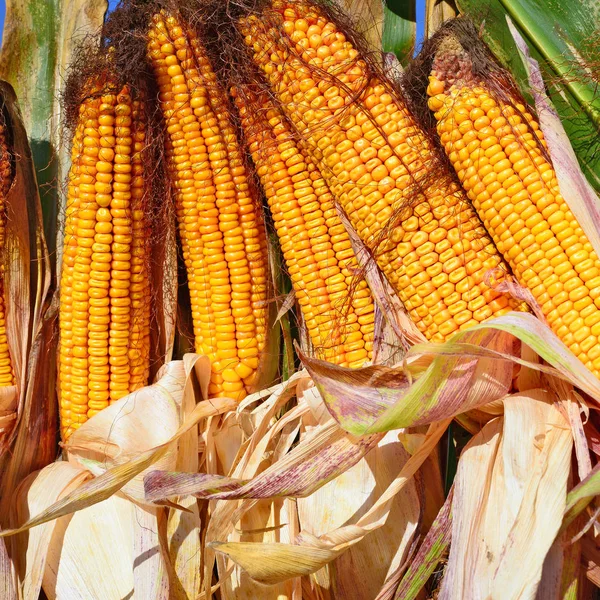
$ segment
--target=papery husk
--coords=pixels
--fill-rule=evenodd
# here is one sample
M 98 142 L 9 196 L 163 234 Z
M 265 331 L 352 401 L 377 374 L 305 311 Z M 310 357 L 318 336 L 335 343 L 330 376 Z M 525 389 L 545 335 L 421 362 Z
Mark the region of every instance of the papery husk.
M 201 521 L 197 499 L 189 497 L 177 497 L 174 502 L 185 510 L 173 508 L 166 509 L 166 546 L 164 550 L 168 552 L 169 562 L 172 567 L 170 591 L 171 599 L 180 599 L 195 598 L 200 591 L 202 568 Z M 197 472 L 199 467 L 198 454 L 199 433 L 198 427 L 194 427 L 180 438 L 176 457 L 175 470 L 187 472 Z M 194 362 L 188 354 L 184 359 L 184 364 L 188 370 L 192 365 L 197 372 L 201 397 L 208 397 L 208 383 L 210 375 L 210 364 L 205 360 Z M 185 389 L 180 407 L 180 418 L 182 423 L 193 411 L 197 400 L 191 380 Z
M 382 588 L 385 581 L 404 560 L 410 543 L 418 529 L 421 507 L 414 481 L 410 481 L 395 497 L 385 524 L 344 553 L 327 567 L 327 573 L 315 573 L 316 584 L 333 592 L 334 597 L 349 598 L 353 593 L 359 598 L 367 598 Z M 366 512 L 389 485 L 397 472 L 410 457 L 398 440 L 397 432 L 388 432 L 371 452 L 352 467 L 309 497 L 297 499 L 300 529 L 317 537 L 356 519 Z
M 17 600 L 17 587 L 13 564 L 9 556 L 4 540 L 0 540 L 0 597 L 4 598 L 7 600 Z
M 75 489 L 90 478 L 90 474 L 82 469 L 63 461 L 50 464 L 42 470 L 31 474 L 22 483 L 16 491 L 12 519 L 16 523 L 26 521 L 31 514 L 37 514 L 59 499 Z M 17 569 L 19 580 L 22 584 L 23 600 L 37 600 L 45 571 L 48 552 L 50 551 L 50 541 L 58 521 L 51 521 L 7 540 L 11 546 L 13 559 Z
M 76 597 L 123 598 L 134 586 L 149 598 L 169 598 L 168 576 L 172 576 L 172 589 L 184 589 L 188 597 L 197 592 L 198 575 L 191 576 L 185 561 L 192 559 L 198 548 L 196 540 L 199 525 L 197 517 L 190 528 L 185 520 L 186 533 L 181 529 L 168 533 L 167 544 L 185 542 L 168 551 L 159 538 L 159 516 L 164 509 L 132 500 L 142 482 L 134 478 L 157 461 L 169 459 L 173 466 L 191 464 L 197 449 L 191 442 L 198 421 L 235 408 L 235 401 L 226 399 L 203 401 L 192 406 L 195 389 L 206 390 L 211 372 L 206 358 L 192 355 L 166 365 L 157 383 L 122 399 L 114 405 L 115 415 L 99 413 L 72 435 L 66 447 L 70 462 L 58 462 L 31 476 L 29 486 L 36 491 L 26 498 L 23 494 L 17 499 L 15 529 L 1 532 L 3 536 L 25 531 L 36 524 L 40 526 L 11 540 L 24 560 L 20 562 L 21 580 L 40 586 L 45 552 L 49 546 L 52 574 L 43 574 L 48 596 L 70 597 L 66 590 L 77 587 Z M 120 550 L 111 545 L 114 532 L 106 525 L 97 526 L 104 511 L 110 511 L 125 533 L 118 542 Z M 105 589 L 95 581 L 104 569 L 116 574 L 113 582 L 107 581 Z M 80 558 L 87 552 L 95 567 Z M 67 480 L 65 485 L 54 474 L 54 470 Z M 111 560 L 120 560 L 119 568 L 112 568 Z M 147 423 L 140 438 L 140 425 L 145 419 Z M 46 539 L 31 545 L 42 533 Z M 127 577 L 122 576 L 123 565 L 129 569 Z M 182 439 L 178 455 L 174 450 Z M 38 598 L 32 586 L 31 598 Z M 164 440 L 167 428 L 171 435 Z M 122 560 L 121 556 L 129 556 L 131 560 Z M 148 421 L 149 410 L 155 411 Z M 96 553 L 85 548 L 97 548 Z M 51 534 L 55 527 L 60 533 Z
M 135 507 L 130 501 L 117 494 L 104 501 L 57 520 L 49 546 L 46 568 L 44 572 L 43 589 L 49 599 L 102 598 L 109 600 L 130 596 L 134 590 L 133 564 L 136 557 L 139 562 L 142 557 L 134 555 L 133 528 L 135 521 Z
M 213 547 L 220 540 L 230 540 L 237 544 L 241 540 L 252 540 L 252 547 L 257 547 L 256 542 L 270 543 L 283 540 L 290 542 L 290 527 L 293 532 L 295 515 L 290 514 L 288 501 L 267 499 L 262 501 L 211 501 L 211 519 L 208 524 L 205 540 L 207 547 L 205 551 L 204 586 L 205 595 L 210 598 L 210 589 L 212 566 L 216 562 L 224 598 L 272 598 L 276 600 L 291 598 L 296 584 L 286 582 L 267 587 L 251 579 L 239 566 L 234 564 L 221 554 L 215 556 Z M 264 401 L 260 402 L 261 394 L 254 394 L 243 401 L 234 415 L 228 415 L 214 434 L 211 441 L 219 458 L 219 464 L 213 461 L 213 467 L 228 475 L 250 477 L 262 471 L 288 450 L 295 438 L 301 411 L 294 409 L 286 414 L 281 423 L 274 423 L 274 417 L 307 378 L 306 373 L 297 373 L 287 381 L 274 387 Z M 274 443 L 275 451 L 267 455 L 267 448 Z
M 572 439 L 568 424 L 552 404 L 556 397 L 543 389 L 513 395 L 505 400 L 505 415 L 487 424 L 482 431 L 471 440 L 461 455 L 456 478 L 453 505 L 452 542 L 448 564 L 440 595 L 440 599 L 461 598 L 534 598 L 542 576 L 542 567 L 560 526 L 560 522 L 566 503 L 566 492 L 572 447 Z
M 102 462 L 81 457 L 77 458 L 91 473 L 98 473 L 96 477 L 86 482 L 74 491 L 24 523 L 20 523 L 17 527 L 0 532 L 0 536 L 12 535 L 57 518 L 67 515 L 108 498 L 120 490 L 138 475 L 168 454 L 174 444 L 185 434 L 194 428 L 200 420 L 223 413 L 235 407 L 238 403 L 228 398 L 217 398 L 210 400 L 203 400 L 197 404 L 192 412 L 169 440 L 155 447 L 127 456 L 120 455 L 116 461 L 107 453 Z M 181 371 L 176 364 L 169 363 L 163 377 L 168 378 L 174 394 L 182 395 L 186 385 L 186 381 L 175 382 L 173 377 L 169 377 L 169 370 L 177 369 Z M 118 401 L 124 406 L 131 399 L 127 396 Z M 162 379 L 151 387 L 160 389 Z M 129 491 L 138 489 L 139 483 L 135 482 Z M 165 388 L 161 392 L 168 398 L 170 392 Z M 73 452 L 84 450 L 81 448 L 72 448 Z M 131 432 L 130 437 L 135 437 L 135 432 Z M 171 404 L 173 411 L 175 406 Z M 115 449 L 109 446 L 109 450 Z M 169 405 L 168 401 L 164 404 Z
M 273 584 L 311 573 L 320 569 L 357 543 L 370 533 L 382 527 L 387 521 L 394 497 L 410 482 L 415 473 L 435 446 L 448 424 L 447 420 L 432 426 L 424 442 L 415 455 L 409 459 L 396 477 L 372 506 L 353 524 L 346 524 L 317 537 L 303 531 L 296 537 L 294 545 L 283 544 L 231 543 L 211 543 L 211 547 L 229 556 L 246 570 L 252 578 L 264 583 Z

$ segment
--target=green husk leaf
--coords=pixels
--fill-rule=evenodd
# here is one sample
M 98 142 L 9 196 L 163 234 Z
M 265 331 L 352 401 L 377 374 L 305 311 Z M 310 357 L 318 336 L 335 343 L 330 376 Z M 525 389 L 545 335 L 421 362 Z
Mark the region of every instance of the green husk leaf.
M 493 400 L 507 393 L 510 386 L 512 369 L 506 366 L 514 351 L 514 341 L 510 335 L 474 328 L 457 334 L 451 339 L 469 341 L 475 350 L 467 356 L 451 350 L 448 356 L 436 356 L 443 344 L 424 345 L 421 350 L 411 351 L 401 367 L 373 366 L 355 370 L 342 368 L 302 355 L 301 358 L 323 397 L 329 411 L 345 430 L 355 435 L 362 435 L 429 423 L 452 416 Z M 417 359 L 425 357 L 432 361 L 421 375 L 409 358 Z M 494 349 L 506 358 L 487 356 L 482 348 Z
M 406 357 L 402 367 L 391 368 L 376 366 L 353 370 L 340 367 L 302 355 L 302 359 L 323 397 L 329 411 L 345 430 L 358 435 L 429 423 L 443 418 L 452 417 L 502 397 L 509 390 L 513 369 L 506 366 L 512 362 L 553 375 L 572 383 L 600 402 L 600 383 L 588 369 L 573 355 L 545 324 L 529 313 L 512 312 L 455 334 L 446 344 L 424 344 L 414 346 Z M 513 347 L 514 338 L 520 339 L 551 365 L 551 367 L 521 360 Z M 425 370 L 417 368 L 419 359 L 435 357 Z M 497 335 L 500 331 L 510 336 Z
M 592 500 L 596 496 L 600 495 L 600 464 L 599 462 L 585 480 L 581 482 L 570 491 L 567 497 L 567 504 L 562 526 L 563 530 L 571 524 L 578 515 L 582 513 Z

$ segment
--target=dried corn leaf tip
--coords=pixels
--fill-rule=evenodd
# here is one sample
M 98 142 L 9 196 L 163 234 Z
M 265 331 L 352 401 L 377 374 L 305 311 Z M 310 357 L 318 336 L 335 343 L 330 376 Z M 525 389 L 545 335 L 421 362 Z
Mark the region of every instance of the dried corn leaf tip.
M 264 72 L 286 115 L 310 148 L 331 191 L 365 244 L 373 250 L 378 264 L 396 291 L 420 330 L 431 340 L 442 341 L 454 332 L 517 308 L 517 302 L 489 287 L 485 275 L 493 269 L 497 280 L 506 276 L 508 270 L 472 207 L 451 177 L 443 177 L 443 167 L 436 159 L 433 146 L 389 84 L 373 69 L 325 10 L 313 3 L 276 0 L 259 15 L 250 15 L 241 21 L 240 29 L 253 53 L 254 61 Z
M 113 402 L 147 384 L 149 374 L 151 293 L 149 281 L 150 228 L 142 160 L 145 146 L 146 128 L 143 102 L 133 100 L 127 87 L 118 90 L 107 84 L 81 103 L 72 148 L 72 165 L 69 173 L 60 295 L 59 392 L 62 437 L 66 438 L 86 420 Z
M 430 110 L 434 111 L 441 142 L 462 183 L 496 245 L 510 265 L 519 283 L 530 290 L 540 306 L 552 330 L 591 371 L 600 377 L 600 263 L 589 241 L 561 196 L 555 172 L 548 158 L 544 136 L 534 115 L 522 102 L 502 100 L 497 85 L 475 75 L 470 55 L 453 35 L 440 42 L 434 61 L 428 88 Z
M 242 399 L 254 387 L 261 352 L 265 345 L 267 314 L 267 254 L 263 215 L 254 189 L 249 183 L 243 155 L 233 126 L 227 97 L 217 83 L 212 67 L 198 38 L 178 17 L 162 12 L 155 15 L 149 30 L 148 51 L 160 90 L 160 103 L 168 133 L 166 150 L 172 184 L 175 190 L 178 222 L 191 299 L 196 351 L 209 357 L 212 364 L 210 395 Z
M 374 332 L 374 306 L 372 297 L 365 281 L 353 281 L 358 266 L 349 237 L 336 211 L 333 196 L 310 155 L 296 140 L 288 121 L 268 94 L 255 87 L 243 86 L 232 91 L 248 145 L 269 204 L 288 270 L 314 348 L 323 359 L 347 367 L 358 367 L 371 358 Z
M 6 238 L 6 198 L 11 185 L 13 176 L 11 155 L 9 150 L 6 124 L 2 115 L 0 113 L 0 257 L 4 253 Z M 6 327 L 6 315 L 4 277 L 4 264 L 0 268 L 0 387 L 15 385 L 15 379 L 10 357 Z

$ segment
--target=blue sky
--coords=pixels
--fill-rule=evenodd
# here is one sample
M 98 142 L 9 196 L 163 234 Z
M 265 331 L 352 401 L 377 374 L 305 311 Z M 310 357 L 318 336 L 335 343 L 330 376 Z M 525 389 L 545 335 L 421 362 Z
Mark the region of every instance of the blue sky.
M 423 28 L 425 9 L 425 0 L 417 0 L 417 39 L 420 43 L 424 34 Z M 1 38 L 1 33 L 3 29 L 5 10 L 5 0 L 0 0 L 0 40 Z M 119 1 L 117 0 L 109 0 L 109 9 L 113 9 Z M 46 0 L 39 0 L 38 1 L 43 2 Z

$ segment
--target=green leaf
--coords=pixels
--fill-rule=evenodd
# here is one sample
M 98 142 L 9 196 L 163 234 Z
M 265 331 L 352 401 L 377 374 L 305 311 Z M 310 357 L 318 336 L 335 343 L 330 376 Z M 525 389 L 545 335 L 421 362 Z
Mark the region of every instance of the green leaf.
M 600 495 L 600 464 L 597 464 L 585 479 L 569 492 L 567 496 L 567 502 L 562 527 L 563 531 L 573 522 L 578 515 L 582 513 L 594 498 Z
M 415 46 L 416 38 L 416 2 L 411 0 L 387 0 L 384 9 L 383 25 L 382 46 L 383 51 L 394 53 L 404 67 L 409 62 L 412 57 Z
M 597 37 L 597 26 L 600 9 L 596 0 L 579 0 L 575 2 L 566 2 L 558 0 L 458 0 L 460 12 L 472 18 L 477 25 L 482 26 L 483 38 L 501 63 L 512 72 L 525 95 L 529 99 L 527 77 L 506 23 L 506 15 L 510 16 L 531 49 L 532 56 L 540 63 L 551 99 L 558 111 L 584 172 L 595 189 L 600 191 L 600 139 L 597 134 L 600 127 L 600 95 L 598 91 L 600 52 L 598 45 L 589 42 Z
M 87 35 L 100 30 L 108 4 L 105 0 L 7 0 L 3 42 L 0 57 L 0 76 L 12 85 L 18 97 L 33 156 L 42 205 L 45 232 L 51 254 L 56 250 L 56 218 L 60 214 L 59 191 L 68 167 L 68 152 L 59 152 L 62 123 L 59 102 L 66 71 L 75 46 Z

